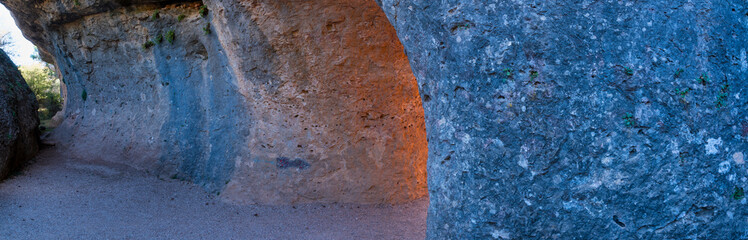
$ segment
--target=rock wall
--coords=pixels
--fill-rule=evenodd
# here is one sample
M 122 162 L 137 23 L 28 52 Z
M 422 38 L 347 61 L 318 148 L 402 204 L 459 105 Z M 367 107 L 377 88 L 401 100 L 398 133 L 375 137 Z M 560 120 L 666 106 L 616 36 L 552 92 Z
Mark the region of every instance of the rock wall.
M 14 12 L 26 34 L 43 47 L 43 55 L 54 59 L 65 77 L 69 97 L 64 124 L 57 134 L 80 155 L 128 163 L 199 183 L 239 203 L 280 203 L 317 201 L 394 202 L 422 196 L 425 137 L 416 86 L 420 89 L 429 141 L 428 165 L 430 200 L 428 236 L 434 239 L 570 239 L 709 238 L 738 239 L 748 237 L 745 189 L 748 182 L 745 161 L 748 140 L 746 35 L 748 9 L 742 0 L 712 1 L 469 1 L 375 0 L 271 1 L 205 0 L 210 11 L 204 19 L 198 12 L 199 3 L 174 1 L 36 1 L 0 0 Z M 160 43 L 143 50 L 142 43 L 170 30 L 175 30 L 175 43 Z M 412 74 L 395 34 L 376 5 L 380 5 L 405 47 Z M 151 19 L 155 9 L 160 9 L 159 19 Z
M 5 179 L 10 172 L 16 170 L 37 154 L 39 148 L 39 121 L 37 113 L 38 105 L 35 96 L 10 58 L 0 49 L 0 180 Z
M 743 190 L 748 186 L 745 156 L 748 152 L 748 66 L 746 55 L 748 47 L 748 7 L 743 0 L 709 1 L 412 1 L 378 0 L 395 27 L 408 55 L 423 97 L 429 143 L 428 165 L 430 202 L 428 236 L 432 239 L 738 239 L 748 238 L 748 210 Z
M 2 0 L 11 10 L 26 34 L 51 56 L 62 74 L 67 93 L 65 118 L 54 134 L 57 142 L 81 158 L 124 163 L 154 172 L 165 178 L 185 179 L 202 185 L 227 200 L 240 203 L 281 204 L 304 202 L 322 202 L 397 203 L 426 195 L 426 141 L 424 119 L 416 82 L 394 30 L 377 4 L 368 0 L 345 1 L 205 1 L 206 10 L 201 10 L 202 3 L 193 1 L 37 1 L 34 5 L 22 1 Z

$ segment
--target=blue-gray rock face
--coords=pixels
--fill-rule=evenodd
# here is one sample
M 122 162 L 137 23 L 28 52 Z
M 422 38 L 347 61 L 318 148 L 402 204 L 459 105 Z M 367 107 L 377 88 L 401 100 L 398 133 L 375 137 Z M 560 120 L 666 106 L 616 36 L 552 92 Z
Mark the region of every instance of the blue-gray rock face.
M 748 4 L 742 0 L 707 1 L 480 1 L 383 0 L 379 2 L 397 31 L 418 81 L 424 104 L 429 144 L 428 174 L 431 201 L 428 223 L 428 237 L 433 239 L 748 239 L 748 211 L 743 189 L 748 187 L 745 157 L 748 152 L 748 58 Z
M 0 180 L 2 180 L 12 171 L 16 170 L 23 165 L 30 159 L 35 156 L 39 148 L 38 142 L 39 138 L 39 121 L 37 113 L 38 105 L 34 94 L 24 80 L 21 74 L 8 56 L 0 49 Z

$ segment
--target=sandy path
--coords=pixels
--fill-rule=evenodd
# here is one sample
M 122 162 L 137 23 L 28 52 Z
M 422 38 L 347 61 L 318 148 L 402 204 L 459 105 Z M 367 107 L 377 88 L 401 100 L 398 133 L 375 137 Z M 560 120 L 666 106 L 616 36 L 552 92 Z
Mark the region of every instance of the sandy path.
M 314 204 L 278 207 L 256 206 L 236 206 L 223 203 L 216 197 L 189 183 L 173 180 L 163 180 L 126 167 L 99 163 L 90 163 L 62 157 L 52 148 L 42 152 L 35 162 L 20 174 L 0 183 L 0 238 L 5 239 L 424 239 L 427 199 L 422 199 L 406 204 L 394 206 L 377 206 L 337 204 Z

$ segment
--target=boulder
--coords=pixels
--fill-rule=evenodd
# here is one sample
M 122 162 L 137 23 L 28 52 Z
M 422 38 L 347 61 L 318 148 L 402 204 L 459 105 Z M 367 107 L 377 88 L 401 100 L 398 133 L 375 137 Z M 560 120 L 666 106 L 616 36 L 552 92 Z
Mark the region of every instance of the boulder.
M 715 1 L 663 0 L 659 1 L 451 1 L 381 0 L 381 4 L 402 41 L 419 84 L 424 105 L 429 143 L 428 167 L 430 200 L 428 231 L 429 239 L 742 239 L 748 237 L 748 210 L 743 192 L 748 186 L 748 169 L 741 158 L 748 150 L 748 120 L 747 5 L 741 0 Z
M 18 169 L 35 156 L 39 149 L 39 121 L 37 113 L 38 106 L 36 98 L 31 90 L 14 64 L 4 52 L 0 49 L 0 180 L 5 179 L 10 172 Z

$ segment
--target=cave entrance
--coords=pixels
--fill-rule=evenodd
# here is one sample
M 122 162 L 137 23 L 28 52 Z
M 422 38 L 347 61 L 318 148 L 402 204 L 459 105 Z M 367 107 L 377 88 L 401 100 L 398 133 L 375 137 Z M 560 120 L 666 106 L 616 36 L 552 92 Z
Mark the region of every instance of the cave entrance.
M 61 82 L 56 71 L 54 65 L 42 61 L 34 44 L 27 40 L 19 29 L 9 11 L 4 5 L 0 4 L 0 47 L 11 59 L 15 64 L 34 93 L 39 104 L 38 115 L 41 121 L 41 128 L 43 132 L 49 131 L 58 125 L 61 117 L 54 118 L 55 115 L 62 110 L 63 104 Z

